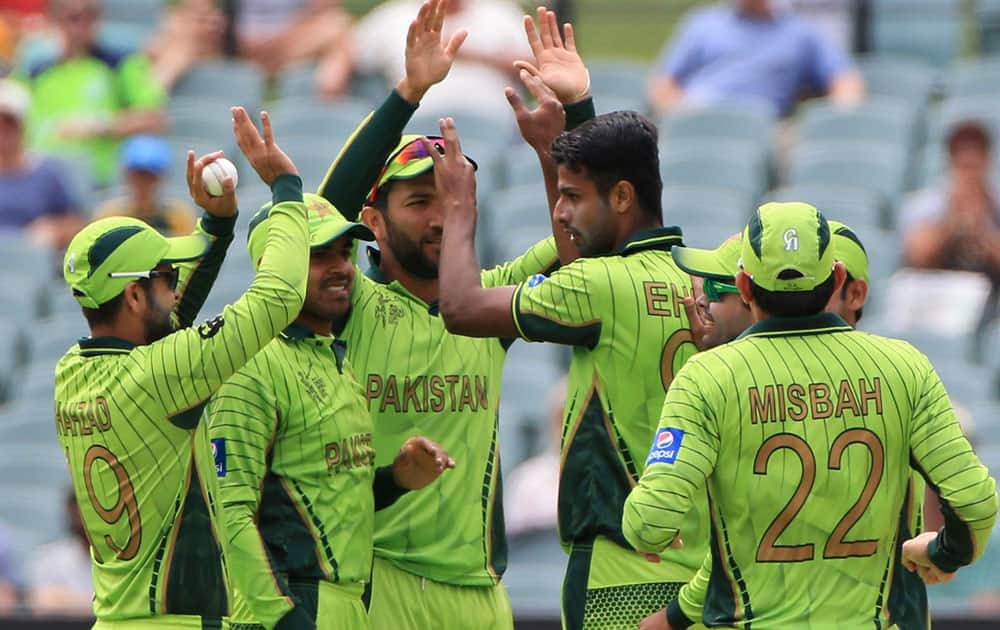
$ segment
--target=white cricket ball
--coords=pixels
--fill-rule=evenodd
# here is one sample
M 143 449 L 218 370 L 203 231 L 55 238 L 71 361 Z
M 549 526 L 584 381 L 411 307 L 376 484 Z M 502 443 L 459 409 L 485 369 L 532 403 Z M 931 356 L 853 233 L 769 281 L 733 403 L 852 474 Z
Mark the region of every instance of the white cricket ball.
M 231 177 L 233 181 L 234 186 L 238 184 L 238 173 L 234 164 L 226 158 L 219 158 L 205 167 L 202 172 L 202 178 L 204 186 L 209 195 L 214 196 L 223 196 L 223 182 L 226 177 Z

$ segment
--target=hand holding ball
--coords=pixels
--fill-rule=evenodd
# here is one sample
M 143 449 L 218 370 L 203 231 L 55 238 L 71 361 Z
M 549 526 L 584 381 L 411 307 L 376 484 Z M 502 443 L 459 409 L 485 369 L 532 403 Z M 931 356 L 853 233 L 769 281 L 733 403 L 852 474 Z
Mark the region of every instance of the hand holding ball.
M 238 182 L 238 174 L 235 166 L 232 162 L 225 158 L 220 158 L 206 165 L 202 172 L 202 178 L 205 189 L 209 195 L 216 197 L 222 196 L 224 193 L 223 181 L 228 177 L 232 178 L 234 189 Z

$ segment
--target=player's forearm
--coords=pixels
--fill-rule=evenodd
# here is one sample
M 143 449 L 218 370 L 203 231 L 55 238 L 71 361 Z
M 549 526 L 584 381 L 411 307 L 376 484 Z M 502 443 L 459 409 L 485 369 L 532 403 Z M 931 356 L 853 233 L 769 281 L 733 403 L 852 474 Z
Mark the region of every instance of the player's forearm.
M 176 308 L 180 327 L 190 326 L 196 319 L 215 282 L 233 238 L 237 215 L 227 218 L 221 218 L 205 213 L 196 226 L 195 233 L 205 234 L 211 241 L 210 249 L 203 258 L 197 261 L 180 265 L 182 274 L 180 281 L 181 298 Z
M 253 507 L 246 503 L 224 504 L 223 513 L 230 536 L 226 554 L 233 584 L 250 608 L 254 619 L 235 619 L 241 622 L 255 621 L 269 628 L 313 628 L 312 623 L 307 614 L 297 607 L 297 602 L 280 573 L 272 567 L 262 539 L 254 521 Z
M 356 220 L 371 190 L 382 171 L 384 163 L 398 142 L 406 125 L 416 110 L 418 104 L 409 102 L 394 89 L 380 107 L 362 121 L 332 163 L 317 192 L 332 203 L 347 218 L 352 221 Z
M 392 466 L 377 467 L 375 474 L 372 487 L 374 498 L 375 511 L 379 511 L 392 505 L 397 500 L 409 491 L 409 490 L 398 485 L 395 481 Z
M 474 245 L 475 231 L 475 212 L 456 211 L 452 213 L 446 218 L 443 232 L 441 249 L 439 309 L 446 326 L 450 331 L 463 334 L 459 329 L 467 328 L 466 316 L 471 313 L 478 298 L 484 290 L 481 281 L 480 269 Z
M 678 505 L 676 509 L 660 504 L 657 495 L 666 494 L 652 491 L 641 483 L 631 491 L 625 502 L 622 520 L 622 531 L 627 542 L 636 550 L 643 553 L 660 553 L 667 549 L 680 533 L 681 517 L 687 510 Z

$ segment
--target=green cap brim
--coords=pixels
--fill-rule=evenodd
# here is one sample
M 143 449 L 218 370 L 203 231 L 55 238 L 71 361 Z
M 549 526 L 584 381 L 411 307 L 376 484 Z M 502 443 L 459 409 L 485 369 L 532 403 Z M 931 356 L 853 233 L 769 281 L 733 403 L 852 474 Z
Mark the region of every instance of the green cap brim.
M 159 264 L 169 264 L 192 261 L 203 257 L 207 252 L 211 244 L 208 238 L 200 234 L 192 234 L 192 235 L 177 237 L 171 237 L 166 239 L 168 248 L 164 255 L 160 258 Z
M 345 224 L 325 224 L 310 233 L 310 249 L 317 249 L 322 248 L 344 236 L 349 236 L 357 240 L 374 241 L 375 237 L 372 231 L 365 225 L 361 223 L 349 223 Z
M 680 246 L 673 246 L 671 250 L 674 260 L 681 269 L 693 276 L 708 278 L 719 281 L 733 280 L 737 269 L 728 267 L 720 257 L 717 250 L 711 250 Z

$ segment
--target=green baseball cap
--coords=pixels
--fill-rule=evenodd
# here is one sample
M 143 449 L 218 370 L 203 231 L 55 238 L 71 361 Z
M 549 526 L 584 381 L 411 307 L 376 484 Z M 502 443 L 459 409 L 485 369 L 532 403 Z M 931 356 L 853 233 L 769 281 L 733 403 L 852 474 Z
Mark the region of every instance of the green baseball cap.
M 363 224 L 348 221 L 328 200 L 317 194 L 305 193 L 302 197 L 307 209 L 310 249 L 321 249 L 345 234 L 361 240 L 372 241 L 376 238 L 371 230 Z M 248 241 L 248 249 L 255 268 L 257 268 L 264 252 L 267 238 L 267 229 L 259 229 L 263 226 L 266 227 L 272 205 L 270 201 L 262 207 L 251 220 Z
M 92 222 L 81 230 L 71 241 L 64 256 L 63 268 L 64 278 L 81 306 L 95 309 L 121 294 L 125 286 L 161 264 L 169 264 L 199 259 L 206 253 L 210 245 L 209 238 L 200 234 L 168 238 L 141 220 L 130 217 L 109 217 Z
M 828 224 L 831 232 L 836 260 L 843 263 L 848 273 L 855 279 L 862 279 L 869 283 L 868 260 L 866 251 L 860 239 L 850 227 L 838 221 L 830 220 Z
M 427 151 L 420 139 L 426 137 L 440 154 L 444 155 L 444 139 L 439 136 L 423 136 L 419 134 L 407 134 L 402 136 L 400 141 L 390 154 L 376 183 L 371 190 L 368 199 L 369 204 L 374 200 L 378 191 L 387 181 L 413 179 L 433 169 L 433 159 Z M 479 169 L 477 163 L 466 155 L 466 159 L 470 161 L 475 169 Z
M 800 202 L 772 202 L 760 206 L 744 230 L 741 248 L 740 267 L 750 276 L 756 285 L 768 291 L 781 292 L 810 291 L 827 280 L 836 261 L 831 241 L 830 227 L 822 213 L 812 205 Z
M 671 251 L 674 259 L 678 266 L 692 276 L 703 277 L 722 282 L 730 283 L 739 270 L 739 260 L 741 252 L 742 234 L 738 233 L 728 238 L 717 248 L 713 250 L 701 249 L 682 246 L 674 246 Z

